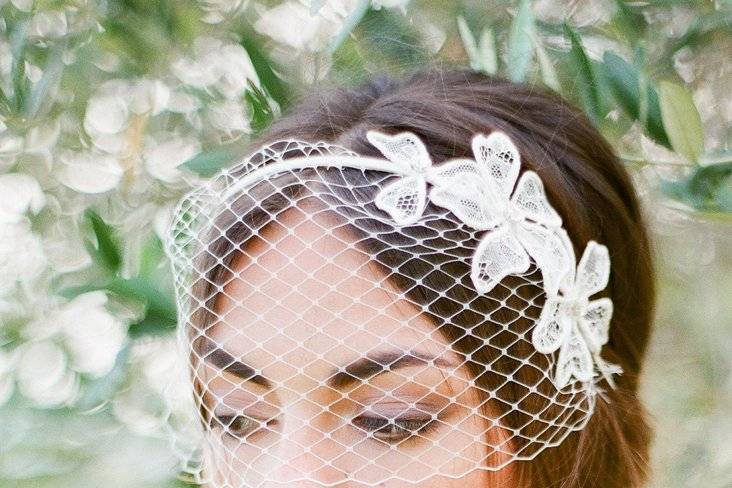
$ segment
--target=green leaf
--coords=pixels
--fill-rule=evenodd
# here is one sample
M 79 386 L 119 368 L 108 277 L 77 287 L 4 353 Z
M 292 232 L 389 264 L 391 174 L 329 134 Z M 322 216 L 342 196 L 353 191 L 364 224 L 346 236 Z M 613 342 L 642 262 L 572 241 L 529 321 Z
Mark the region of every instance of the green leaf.
M 660 105 L 663 124 L 673 149 L 677 152 L 693 162 L 698 162 L 699 157 L 704 151 L 703 129 L 700 116 L 690 92 L 683 86 L 667 81 L 661 81 L 660 86 Z
M 561 92 L 561 86 L 554 66 L 549 58 L 543 45 L 540 39 L 535 35 L 533 38 L 536 51 L 539 62 L 542 79 L 545 85 L 557 92 Z
M 342 28 L 331 41 L 328 50 L 330 53 L 334 53 L 343 42 L 361 21 L 368 11 L 371 5 L 371 0 L 359 0 L 359 2 L 354 9 L 346 18 Z
M 167 333 L 175 329 L 177 322 L 177 313 L 175 303 L 172 297 L 163 292 L 153 281 L 143 277 L 137 277 L 129 279 L 115 279 L 103 287 L 116 295 L 126 299 L 131 299 L 142 303 L 145 307 L 145 312 L 143 318 L 129 327 L 129 335 L 134 338 L 144 335 L 155 335 Z
M 729 176 L 727 179 L 725 184 L 720 185 L 716 193 L 715 198 L 718 208 L 725 212 L 732 213 L 732 176 Z
M 114 278 L 104 283 L 90 283 L 85 285 L 63 289 L 58 294 L 63 297 L 71 298 L 87 292 L 98 290 L 106 290 L 123 300 L 129 300 L 138 303 L 144 307 L 144 314 L 142 318 L 129 326 L 128 333 L 132 338 L 144 335 L 158 335 L 167 333 L 175 329 L 177 322 L 177 312 L 175 302 L 171 293 L 167 292 L 165 287 L 161 287 L 155 280 L 144 276 L 140 276 L 129 279 Z
M 481 70 L 480 56 L 477 44 L 472 32 L 463 16 L 458 16 L 457 21 L 459 33 L 463 43 L 464 48 L 468 56 L 470 67 L 475 70 Z
M 469 59 L 470 67 L 474 70 L 483 72 L 487 74 L 494 75 L 497 70 L 497 54 L 496 54 L 494 33 L 490 27 L 486 27 L 481 31 L 480 40 L 476 44 L 476 40 L 466 21 L 463 16 L 458 16 L 457 20 L 459 33 L 463 42 L 464 47 Z
M 13 109 L 13 105 L 5 94 L 2 88 L 0 86 L 0 114 L 7 116 L 11 113 Z
M 646 24 L 642 15 L 637 13 L 627 6 L 624 0 L 614 0 L 616 8 L 610 25 L 615 28 L 618 34 L 626 39 L 632 46 L 644 35 Z
M 136 338 L 146 336 L 158 336 L 171 333 L 176 330 L 177 320 L 171 320 L 170 316 L 160 313 L 158 310 L 152 309 L 147 311 L 142 319 L 130 325 L 128 331 L 128 335 L 132 338 Z
M 533 51 L 533 45 L 532 38 L 535 27 L 535 23 L 531 8 L 531 4 L 530 0 L 521 0 L 519 5 L 517 14 L 512 23 L 509 36 L 508 45 L 507 71 L 509 79 L 514 82 L 524 82 L 531 63 Z
M 699 157 L 699 164 L 703 166 L 710 166 L 720 164 L 732 164 L 732 150 L 728 151 L 722 151 L 711 153 L 704 154 Z
M 495 42 L 495 36 L 493 30 L 489 27 L 485 27 L 481 32 L 478 48 L 482 69 L 486 74 L 495 75 L 497 71 L 498 63 Z
M 205 177 L 211 176 L 231 163 L 236 156 L 231 151 L 224 149 L 216 149 L 218 150 L 203 151 L 185 162 L 180 166 L 199 175 Z
M 662 181 L 661 188 L 667 195 L 692 207 L 699 211 L 710 212 L 728 212 L 732 210 L 730 198 L 732 190 L 732 162 L 727 162 L 705 167 L 700 166 L 696 167 L 689 177 L 680 181 Z
M 272 106 L 270 98 L 261 89 L 250 82 L 249 87 L 245 94 L 246 101 L 248 102 L 252 118 L 251 123 L 252 129 L 256 132 L 260 131 L 269 126 L 276 116 L 276 109 Z
M 26 38 L 26 32 L 29 21 L 25 20 L 18 23 L 16 27 L 9 34 L 12 57 L 11 68 L 11 76 L 15 106 L 15 110 L 21 114 L 24 110 L 28 84 L 25 78 L 25 60 Z
M 43 103 L 48 101 L 48 94 L 53 92 L 55 88 L 60 82 L 64 67 L 63 60 L 63 52 L 66 48 L 67 42 L 59 42 L 53 46 L 47 59 L 47 63 L 43 70 L 41 79 L 36 84 L 32 86 L 25 109 L 26 113 L 29 118 L 33 118 L 37 116 L 40 108 Z
M 95 260 L 110 272 L 114 273 L 118 271 L 122 263 L 122 255 L 118 244 L 117 243 L 114 229 L 110 226 L 96 213 L 92 209 L 87 209 L 85 216 L 90 223 L 96 240 L 96 245 L 88 245 L 87 249 Z
M 639 70 L 616 54 L 607 51 L 604 53 L 602 67 L 612 93 L 617 102 L 629 115 L 643 124 L 648 135 L 659 144 L 672 148 L 662 122 L 658 94 L 650 81 L 646 80 L 645 85 L 646 114 L 645 121 L 641 120 L 641 78 Z
M 270 95 L 281 108 L 287 107 L 289 103 L 289 93 L 291 92 L 284 81 L 280 78 L 272 67 L 273 63 L 269 59 L 266 54 L 266 50 L 253 33 L 245 33 L 242 38 L 241 43 L 246 50 L 250 58 L 261 83 L 267 94 Z
M 580 36 L 569 25 L 565 24 L 563 26 L 564 32 L 571 42 L 570 58 L 577 73 L 577 90 L 579 99 L 585 111 L 595 124 L 599 123 L 602 117 L 602 113 L 599 91 L 599 85 L 598 78 L 592 63 L 585 51 L 582 45 Z
M 140 269 L 139 274 L 144 277 L 153 277 L 160 269 L 165 261 L 165 256 L 162 243 L 160 239 L 155 233 L 151 233 L 145 240 L 140 251 Z

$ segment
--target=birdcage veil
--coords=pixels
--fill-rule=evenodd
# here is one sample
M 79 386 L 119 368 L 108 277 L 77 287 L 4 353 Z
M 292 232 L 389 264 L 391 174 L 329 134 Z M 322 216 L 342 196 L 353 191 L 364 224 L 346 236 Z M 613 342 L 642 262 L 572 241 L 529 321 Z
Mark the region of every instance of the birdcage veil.
M 519 150 L 501 131 L 473 137 L 473 158 L 434 163 L 421 139 L 410 133 L 391 135 L 370 131 L 367 137 L 383 157 L 365 157 L 336 145 L 288 140 L 269 145 L 191 191 L 178 205 L 166 245 L 173 269 L 179 317 L 178 342 L 194 405 L 185 435 L 177 435 L 186 470 L 214 486 L 243 487 L 306 482 L 329 487 L 348 481 L 371 487 L 394 479 L 414 484 L 434 477 L 461 478 L 477 470 L 498 471 L 514 461 L 530 460 L 585 426 L 594 409 L 600 381 L 620 371 L 599 356 L 607 340 L 613 302 L 600 296 L 609 279 L 610 262 L 607 248 L 590 240 L 577 262 L 573 246 L 536 173 L 522 170 Z

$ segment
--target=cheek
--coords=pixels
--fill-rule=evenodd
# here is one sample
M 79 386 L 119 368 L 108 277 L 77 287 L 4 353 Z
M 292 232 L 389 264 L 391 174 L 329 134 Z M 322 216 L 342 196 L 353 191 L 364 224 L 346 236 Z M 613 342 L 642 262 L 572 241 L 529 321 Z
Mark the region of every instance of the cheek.
M 346 481 L 340 484 L 332 485 L 338 488 L 363 488 L 377 486 L 381 488 L 405 488 L 410 487 L 433 488 L 515 488 L 519 486 L 515 481 L 514 462 L 497 471 L 492 471 L 476 468 L 467 473 L 457 477 L 441 476 L 434 476 L 419 482 L 411 482 L 403 480 L 391 480 L 375 484 L 352 481 Z M 215 441 L 205 447 L 205 468 L 204 477 L 210 481 L 205 486 L 209 488 L 237 488 L 257 485 L 264 482 L 263 487 L 277 486 L 281 487 L 291 485 L 287 482 L 268 484 L 259 476 L 248 469 L 247 463 L 240 461 L 250 454 L 246 452 L 246 447 L 241 447 L 235 453 L 219 447 Z M 299 486 L 311 486 L 306 482 Z M 316 482 L 312 486 L 323 486 Z M 379 467 L 375 466 L 373 471 L 378 471 Z M 410 474 L 405 473 L 405 477 L 409 478 Z M 332 478 L 328 483 L 334 483 Z
M 400 481 L 393 481 L 380 485 L 381 488 L 405 488 L 409 487 L 430 488 L 496 488 L 501 487 L 505 488 L 514 487 L 510 484 L 510 474 L 507 467 L 498 472 L 490 472 L 477 469 L 470 473 L 459 478 L 453 478 L 437 477 L 428 479 L 417 484 Z M 349 484 L 347 488 L 353 488 Z

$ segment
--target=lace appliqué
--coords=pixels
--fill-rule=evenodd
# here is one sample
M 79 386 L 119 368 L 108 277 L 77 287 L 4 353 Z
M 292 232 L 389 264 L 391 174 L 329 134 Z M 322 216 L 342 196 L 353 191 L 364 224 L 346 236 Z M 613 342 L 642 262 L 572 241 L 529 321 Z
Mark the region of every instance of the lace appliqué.
M 463 159 L 450 160 L 438 166 L 433 166 L 427 150 L 417 136 L 408 132 L 390 136 L 371 131 L 367 136 L 370 142 L 379 149 L 386 158 L 395 163 L 403 176 L 383 188 L 377 196 L 375 204 L 390 215 L 398 225 L 406 225 L 416 222 L 424 210 L 426 202 L 427 183 L 432 185 L 429 195 L 431 202 L 451 211 L 465 224 L 475 229 L 487 231 L 476 248 L 471 265 L 471 278 L 478 292 L 486 294 L 508 275 L 527 272 L 532 257 L 542 273 L 545 288 L 548 294 L 556 294 L 562 281 L 574 264 L 568 251 L 566 234 L 561 227 L 561 218 L 548 201 L 540 177 L 532 171 L 526 171 L 518 178 L 521 164 L 518 150 L 510 139 L 502 132 L 493 132 L 488 136 L 476 135 L 471 143 L 475 160 Z
M 590 299 L 591 296 L 605 289 L 609 280 L 610 262 L 608 251 L 606 247 L 590 240 L 585 250 L 576 271 L 559 295 L 548 297 L 532 336 L 532 342 L 537 351 L 547 354 L 559 351 L 554 380 L 555 386 L 560 389 L 569 384 L 572 377 L 581 382 L 591 382 L 595 375 L 595 367 L 603 375 L 610 385 L 615 386 L 611 376 L 620 372 L 620 368 L 603 360 L 600 355 L 601 347 L 608 342 L 609 326 L 613 311 L 612 301 L 608 298 Z
M 368 140 L 388 159 L 396 165 L 405 176 L 384 186 L 377 195 L 374 202 L 377 207 L 389 213 L 396 223 L 403 226 L 415 223 L 423 213 L 426 203 L 427 185 L 425 172 L 433 163 L 424 145 L 419 138 L 410 133 L 403 133 L 396 136 L 390 136 L 376 132 L 370 131 L 367 135 Z
M 472 143 L 474 159 L 453 159 L 435 167 L 426 148 L 416 135 L 406 132 L 391 136 L 370 130 L 366 137 L 396 168 L 401 177 L 385 186 L 377 195 L 375 204 L 390 215 L 399 226 L 413 224 L 420 218 L 425 208 L 429 184 L 430 202 L 449 210 L 465 224 L 475 229 L 486 231 L 474 252 L 471 263 L 471 279 L 478 293 L 488 293 L 507 276 L 527 272 L 533 259 L 542 274 L 543 286 L 548 298 L 531 339 L 537 351 L 548 355 L 559 351 L 554 379 L 557 388 L 564 388 L 573 379 L 590 384 L 595 375 L 595 368 L 613 385 L 611 374 L 620 372 L 619 367 L 605 362 L 600 355 L 601 348 L 608 341 L 608 331 L 613 309 L 609 298 L 590 300 L 590 296 L 604 289 L 609 279 L 610 261 L 606 247 L 590 241 L 576 270 L 572 244 L 562 225 L 562 219 L 548 201 L 540 178 L 534 171 L 526 171 L 519 177 L 521 163 L 519 152 L 509 137 L 500 131 L 474 137 Z

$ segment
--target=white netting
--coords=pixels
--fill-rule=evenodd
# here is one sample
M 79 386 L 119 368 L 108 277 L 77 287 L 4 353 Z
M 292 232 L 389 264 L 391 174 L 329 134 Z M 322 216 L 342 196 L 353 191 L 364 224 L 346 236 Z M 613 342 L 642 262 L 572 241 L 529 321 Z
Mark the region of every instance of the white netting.
M 558 445 L 570 432 L 583 428 L 593 411 L 599 378 L 618 371 L 600 358 L 613 309 L 609 298 L 589 299 L 606 287 L 610 262 L 605 247 L 591 242 L 577 270 L 572 245 L 535 172 L 520 172 L 520 157 L 510 138 L 499 132 L 473 139 L 474 160 L 453 160 L 434 166 L 422 142 L 413 134 L 386 135 L 370 131 L 369 139 L 387 159 L 361 157 L 338 146 L 290 141 L 274 143 L 190 193 L 179 205 L 166 247 L 173 265 L 179 312 L 179 340 L 196 406 L 196 435 L 185 435 L 187 469 L 215 487 L 291 486 L 295 484 L 372 486 L 396 480 L 414 484 L 430 479 L 467 477 L 477 472 L 496 471 L 515 460 L 530 460 L 546 447 Z

